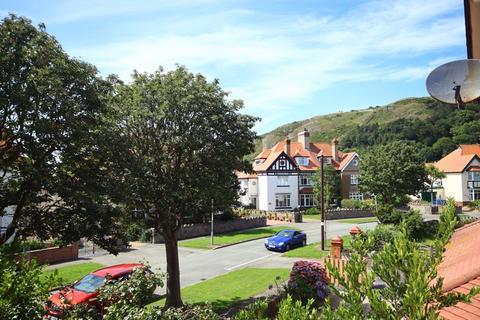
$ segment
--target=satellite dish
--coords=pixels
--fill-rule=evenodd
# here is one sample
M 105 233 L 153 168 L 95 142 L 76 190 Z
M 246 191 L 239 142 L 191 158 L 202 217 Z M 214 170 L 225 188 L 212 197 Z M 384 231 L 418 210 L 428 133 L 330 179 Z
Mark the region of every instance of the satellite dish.
M 450 62 L 442 65 L 433 70 L 428 76 L 426 82 L 427 90 L 432 97 L 445 103 L 456 104 L 460 107 L 463 103 L 467 103 L 475 100 L 480 97 L 480 60 L 476 59 L 470 59 L 466 60 L 459 60 Z

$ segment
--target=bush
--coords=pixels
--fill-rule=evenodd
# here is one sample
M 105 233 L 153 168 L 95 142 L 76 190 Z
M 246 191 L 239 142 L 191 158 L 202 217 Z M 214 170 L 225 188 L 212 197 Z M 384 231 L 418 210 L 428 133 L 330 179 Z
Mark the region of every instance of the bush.
M 474 222 L 478 220 L 478 218 L 467 216 L 461 216 L 457 218 L 457 221 L 455 227 L 456 229 L 461 227 L 467 224 Z
M 475 210 L 480 210 L 480 200 L 475 200 L 471 202 L 467 205 L 472 209 Z
M 375 205 L 374 200 L 370 199 L 364 200 L 346 199 L 342 199 L 341 203 L 341 207 L 343 208 L 350 209 L 367 209 L 374 208 Z
M 380 223 L 388 224 L 389 223 L 397 224 L 401 222 L 402 218 L 402 213 L 394 209 L 393 205 L 388 205 L 384 204 L 380 206 L 379 205 L 377 212 L 376 211 L 376 216 Z
M 260 300 L 258 300 L 255 302 L 249 305 L 238 313 L 235 317 L 234 319 L 237 320 L 268 320 L 268 302 L 264 299 Z
M 287 298 L 283 300 L 280 305 L 278 315 L 276 319 L 281 320 L 290 320 L 294 319 L 297 320 L 310 320 L 317 319 L 317 311 L 314 307 L 314 300 L 312 299 L 308 300 L 304 306 L 301 301 L 294 301 L 291 296 L 287 296 Z
M 138 223 L 128 223 L 126 227 L 125 233 L 127 242 L 128 241 L 137 241 L 141 239 L 142 233 L 144 229 L 144 226 L 143 226 Z
M 304 214 L 307 215 L 319 215 L 320 213 L 320 212 L 317 208 L 313 207 L 312 208 L 308 208 L 305 212 Z
M 151 242 L 152 240 L 152 231 L 150 229 L 146 229 L 144 230 L 143 230 L 140 236 L 140 241 L 143 242 Z
M 392 242 L 395 236 L 398 232 L 394 225 L 385 225 L 381 224 L 377 225 L 375 229 L 364 232 L 360 236 L 366 239 L 370 236 L 374 239 L 372 249 L 376 251 L 380 251 L 386 243 Z
M 420 213 L 416 210 L 409 210 L 409 211 L 403 214 L 402 220 L 405 224 L 406 229 L 407 233 L 408 236 L 416 240 L 419 240 L 426 237 L 423 219 Z
M 328 285 L 328 280 L 326 271 L 323 265 L 317 262 L 302 261 L 295 262 L 290 275 L 286 289 L 287 293 L 291 295 L 294 299 L 302 301 L 305 305 L 308 301 L 308 300 L 313 299 L 317 305 L 321 305 L 330 293 Z

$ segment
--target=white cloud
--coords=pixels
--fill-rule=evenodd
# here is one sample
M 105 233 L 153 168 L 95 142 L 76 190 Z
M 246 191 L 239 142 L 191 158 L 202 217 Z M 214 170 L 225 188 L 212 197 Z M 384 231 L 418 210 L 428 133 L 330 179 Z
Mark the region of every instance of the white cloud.
M 410 0 L 370 1 L 340 15 L 330 16 L 300 15 L 278 15 L 239 9 L 221 13 L 212 9 L 210 15 L 192 16 L 201 31 L 177 32 L 181 27 L 174 22 L 168 33 L 150 32 L 130 41 L 105 43 L 91 47 L 74 48 L 72 53 L 96 64 L 103 72 L 115 72 L 127 80 L 133 69 L 152 72 L 160 65 L 170 69 L 177 63 L 184 64 L 195 72 L 201 72 L 214 77 L 225 75 L 236 80 L 229 88 L 233 97 L 244 99 L 247 107 L 262 110 L 267 116 L 260 128 L 278 116 L 278 112 L 286 112 L 291 109 L 292 102 L 310 98 L 317 93 L 344 82 L 416 80 L 426 76 L 439 61 L 422 64 L 412 58 L 454 47 L 464 45 L 464 25 L 460 0 L 427 1 Z M 125 3 L 114 10 L 121 12 L 130 9 L 130 5 Z M 96 9 L 98 14 L 105 14 L 107 4 Z M 145 6 L 159 9 L 154 2 L 147 2 Z M 79 18 L 84 14 L 76 11 Z

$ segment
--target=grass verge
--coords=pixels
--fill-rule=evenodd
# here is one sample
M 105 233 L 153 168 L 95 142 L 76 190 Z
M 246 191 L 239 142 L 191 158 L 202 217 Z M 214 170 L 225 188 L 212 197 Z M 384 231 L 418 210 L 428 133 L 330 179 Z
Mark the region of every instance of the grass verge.
M 58 279 L 57 286 L 69 284 L 81 278 L 91 272 L 98 269 L 104 267 L 104 265 L 97 263 L 89 262 L 85 262 L 87 263 L 75 264 L 73 265 L 46 270 L 43 272 L 42 277 L 46 277 L 52 274 L 57 270 Z
M 378 219 L 375 217 L 364 217 L 366 218 L 361 218 L 345 219 L 335 220 L 338 222 L 343 223 L 356 224 L 369 223 L 374 222 L 378 222 Z
M 277 226 L 275 227 L 267 227 L 244 230 L 220 235 L 214 237 L 214 247 L 236 244 L 244 241 L 253 240 L 267 237 L 271 236 L 280 231 L 284 229 L 295 229 L 283 226 Z M 211 249 L 211 241 L 209 236 L 204 237 L 181 241 L 178 244 L 179 246 L 186 247 L 202 249 Z
M 183 302 L 190 304 L 197 304 L 207 302 L 211 304 L 214 311 L 219 312 L 241 301 L 261 293 L 269 288 L 268 286 L 275 283 L 275 279 L 279 277 L 278 283 L 285 281 L 289 275 L 290 269 L 284 268 L 267 269 L 259 268 L 243 268 L 245 269 L 236 270 L 196 284 L 186 287 L 182 289 L 182 296 Z M 162 298 L 146 306 L 164 306 L 165 299 Z
M 330 254 L 331 244 L 330 238 L 326 242 L 326 250 L 322 251 L 320 242 L 316 242 L 308 245 L 304 247 L 297 248 L 284 253 L 282 256 L 285 257 L 303 258 L 310 259 L 319 259 Z M 343 241 L 343 248 L 349 248 L 350 246 L 351 237 L 349 236 L 342 237 Z

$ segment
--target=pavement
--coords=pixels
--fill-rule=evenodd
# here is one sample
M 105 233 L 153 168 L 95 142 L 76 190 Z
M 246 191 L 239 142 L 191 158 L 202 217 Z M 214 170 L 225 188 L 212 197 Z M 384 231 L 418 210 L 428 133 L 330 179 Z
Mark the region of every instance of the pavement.
M 207 250 L 178 247 L 179 255 L 181 282 L 182 288 L 244 267 L 269 268 L 289 268 L 300 258 L 291 258 L 281 257 L 282 253 L 272 252 L 265 249 L 264 244 L 264 238 L 213 250 Z M 95 255 L 85 256 L 76 261 L 51 266 L 56 268 L 67 265 L 81 263 L 88 261 L 100 263 L 106 265 L 111 265 L 123 263 L 146 262 L 155 270 L 166 271 L 166 263 L 165 248 L 164 244 L 156 244 L 134 243 L 130 249 L 115 256 L 99 250 Z M 308 243 L 317 242 L 321 239 L 320 229 L 322 224 L 318 221 L 309 221 L 301 223 L 287 223 L 284 227 L 293 227 L 306 231 Z M 326 228 L 327 239 L 337 235 L 347 235 L 354 224 L 344 223 L 334 221 L 327 221 Z M 365 223 L 359 225 L 362 230 L 373 229 L 377 223 Z M 165 293 L 165 288 L 159 288 L 155 293 L 160 294 Z

